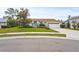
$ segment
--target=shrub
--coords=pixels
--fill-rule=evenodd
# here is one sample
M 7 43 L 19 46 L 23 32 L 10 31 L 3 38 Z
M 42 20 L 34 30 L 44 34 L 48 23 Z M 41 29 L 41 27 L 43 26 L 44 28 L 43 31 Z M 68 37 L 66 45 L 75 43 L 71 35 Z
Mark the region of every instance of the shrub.
M 79 28 L 79 23 L 77 23 L 77 27 Z
M 74 24 L 72 25 L 75 30 L 77 26 Z
M 61 23 L 63 24 L 60 24 L 60 28 L 65 28 L 65 23 Z
M 40 22 L 39 26 L 44 26 L 46 25 L 42 22 Z
M 44 24 L 40 24 L 39 26 L 46 26 Z
M 15 20 L 9 19 L 11 20 L 7 20 L 7 26 L 9 27 L 13 27 L 18 26 L 18 23 L 17 25 L 16 20 Z
M 10 28 L 7 26 L 1 26 L 1 28 Z
M 77 26 L 77 25 L 76 21 L 73 21 L 72 24 L 74 25 L 72 25 L 75 30 Z

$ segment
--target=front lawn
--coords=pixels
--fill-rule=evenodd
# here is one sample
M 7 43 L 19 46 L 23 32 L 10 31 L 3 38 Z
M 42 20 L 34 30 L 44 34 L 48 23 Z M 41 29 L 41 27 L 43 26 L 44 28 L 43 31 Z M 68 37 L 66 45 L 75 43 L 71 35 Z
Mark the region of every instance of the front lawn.
M 0 33 L 4 33 L 15 32 L 57 32 L 57 31 L 46 28 L 23 28 L 17 27 L 14 27 L 10 28 L 0 29 Z

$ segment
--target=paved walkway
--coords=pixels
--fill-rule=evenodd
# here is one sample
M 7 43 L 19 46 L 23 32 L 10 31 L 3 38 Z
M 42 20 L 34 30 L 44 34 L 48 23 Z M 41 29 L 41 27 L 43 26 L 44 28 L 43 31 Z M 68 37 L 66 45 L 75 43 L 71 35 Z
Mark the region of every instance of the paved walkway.
M 64 29 L 58 28 L 51 28 L 58 31 L 61 33 L 63 33 L 67 35 L 67 38 L 77 40 L 79 40 L 79 31 L 75 30 Z

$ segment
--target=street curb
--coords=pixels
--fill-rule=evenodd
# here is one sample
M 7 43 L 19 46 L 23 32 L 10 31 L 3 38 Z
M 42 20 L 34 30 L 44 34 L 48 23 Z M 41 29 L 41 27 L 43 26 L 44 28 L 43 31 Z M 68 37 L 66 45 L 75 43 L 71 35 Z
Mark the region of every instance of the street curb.
M 57 37 L 53 36 L 55 37 L 51 36 L 12 36 L 10 37 L 0 37 L 0 41 L 1 40 L 5 39 L 3 40 L 10 39 L 35 39 L 33 38 L 38 39 L 48 39 L 46 38 L 51 39 L 55 39 L 53 38 L 62 39 L 69 39 L 65 37 Z

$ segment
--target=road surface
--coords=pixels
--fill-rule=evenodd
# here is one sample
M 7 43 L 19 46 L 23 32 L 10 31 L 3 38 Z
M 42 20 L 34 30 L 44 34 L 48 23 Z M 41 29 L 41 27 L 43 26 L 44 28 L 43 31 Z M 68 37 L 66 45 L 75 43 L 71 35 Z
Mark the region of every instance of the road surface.
M 20 38 L 22 39 L 10 39 L 6 40 L 8 39 L 2 40 L 0 40 L 0 52 L 79 52 L 79 40 L 74 40 L 64 39 L 50 38 L 35 38 L 31 39 L 33 38 L 28 38 L 24 39 Z

